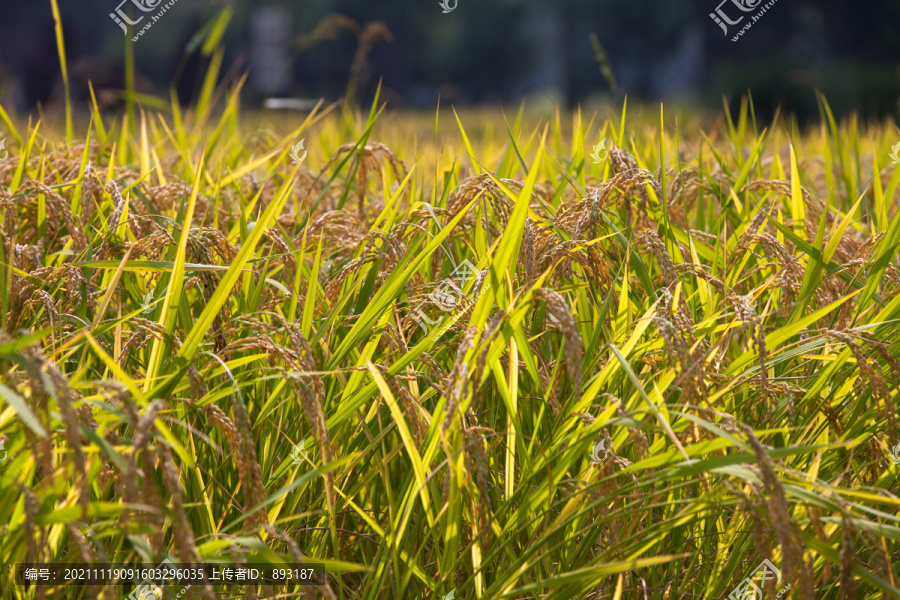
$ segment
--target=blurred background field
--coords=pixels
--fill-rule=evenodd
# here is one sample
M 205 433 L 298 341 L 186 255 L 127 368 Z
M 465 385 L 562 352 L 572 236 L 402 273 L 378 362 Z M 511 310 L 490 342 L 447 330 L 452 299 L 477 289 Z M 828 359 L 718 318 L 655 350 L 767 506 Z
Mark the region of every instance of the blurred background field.
M 384 82 L 383 97 L 397 107 L 432 108 L 440 95 L 446 104 L 495 106 L 528 98 L 530 106 L 560 102 L 565 108 L 608 101 L 618 104 L 626 93 L 635 101 L 682 101 L 696 108 L 719 109 L 724 95 L 737 107 L 740 96 L 752 91 L 759 116 L 770 119 L 779 104 L 803 121 L 819 117 L 813 89 L 825 92 L 838 118 L 854 110 L 864 119 L 898 116 L 900 88 L 898 25 L 900 10 L 896 2 L 881 0 L 859 5 L 832 0 L 776 2 L 755 26 L 734 44 L 708 16 L 717 8 L 718 0 L 694 0 L 672 4 L 649 2 L 501 0 L 494 2 L 459 1 L 453 13 L 443 14 L 437 0 L 388 2 L 357 0 L 314 0 L 303 2 L 214 2 L 179 0 L 135 45 L 136 89 L 168 98 L 168 87 L 173 80 L 184 104 L 197 97 L 210 57 L 190 41 L 224 10 L 234 16 L 224 35 L 223 73 L 235 77 L 248 68 L 253 70 L 242 94 L 251 106 L 272 95 L 335 99 L 343 95 L 361 44 L 371 49 L 355 74 L 361 95 L 370 100 L 380 77 Z M 27 112 L 39 103 L 59 107 L 64 98 L 50 12 L 46 2 L 18 2 L 5 5 L 0 23 L 0 98 L 8 110 Z M 126 87 L 123 46 L 127 38 L 109 16 L 120 2 L 61 2 L 73 97 L 82 103 L 88 99 L 87 80 L 92 80 L 103 104 L 115 105 Z M 608 57 L 609 72 L 600 71 L 591 41 L 592 33 Z M 729 1 L 723 10 L 737 11 Z

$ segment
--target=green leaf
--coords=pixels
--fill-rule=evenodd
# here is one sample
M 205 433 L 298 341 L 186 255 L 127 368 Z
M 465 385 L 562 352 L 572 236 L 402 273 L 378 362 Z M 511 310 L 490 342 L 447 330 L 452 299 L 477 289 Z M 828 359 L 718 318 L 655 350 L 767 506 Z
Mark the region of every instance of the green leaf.
M 36 416 L 31 410 L 27 404 L 15 391 L 0 383 L 0 396 L 18 415 L 23 424 L 33 431 L 34 433 L 43 438 L 48 438 L 47 434 L 41 426 Z

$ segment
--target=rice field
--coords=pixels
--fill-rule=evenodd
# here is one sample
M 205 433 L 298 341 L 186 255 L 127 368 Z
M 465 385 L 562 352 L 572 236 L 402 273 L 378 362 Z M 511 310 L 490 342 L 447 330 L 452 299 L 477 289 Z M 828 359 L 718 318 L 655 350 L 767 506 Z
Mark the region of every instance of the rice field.
M 0 567 L 2 598 L 120 599 L 130 586 L 23 586 L 17 576 L 19 563 L 316 563 L 316 581 L 283 589 L 193 585 L 187 598 L 630 599 L 748 598 L 747 581 L 759 583 L 768 599 L 900 599 L 900 427 L 900 272 L 900 172 L 890 154 L 900 135 L 895 123 L 837 122 L 821 97 L 821 124 L 803 131 L 786 115 L 759 123 L 750 102 L 707 118 L 624 105 L 590 114 L 434 110 L 429 116 L 392 112 L 377 97 L 369 110 L 323 103 L 298 118 L 242 111 L 239 84 L 225 90 L 210 84 L 190 110 L 173 102 L 133 103 L 119 116 L 98 110 L 18 123 L 2 111 L 9 155 L 0 165 L 0 320 Z M 752 579 L 767 559 L 779 577 Z

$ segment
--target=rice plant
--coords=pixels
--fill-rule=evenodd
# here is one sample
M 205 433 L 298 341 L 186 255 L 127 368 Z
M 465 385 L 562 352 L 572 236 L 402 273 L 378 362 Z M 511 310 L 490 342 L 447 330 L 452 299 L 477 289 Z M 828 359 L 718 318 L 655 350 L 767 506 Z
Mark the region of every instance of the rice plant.
M 2 111 L 10 157 L 0 165 L 0 319 L 0 432 L 5 454 L 0 467 L 0 586 L 4 598 L 119 599 L 128 586 L 22 586 L 19 563 L 316 563 L 324 568 L 314 583 L 284 592 L 253 586 L 193 586 L 188 597 L 457 598 L 725 598 L 769 559 L 780 578 L 762 582 L 767 598 L 899 598 L 900 559 L 898 385 L 900 381 L 899 172 L 888 153 L 900 134 L 894 124 L 838 123 L 821 97 L 822 125 L 802 132 L 787 118 L 757 124 L 751 102 L 711 120 L 684 120 L 625 106 L 603 117 L 436 111 L 430 116 L 389 112 L 377 97 L 369 111 L 322 103 L 300 120 L 267 118 L 239 108 L 241 82 L 217 90 L 212 72 L 199 103 L 189 109 L 159 100 L 113 118 L 93 105 L 84 119 L 15 123 Z

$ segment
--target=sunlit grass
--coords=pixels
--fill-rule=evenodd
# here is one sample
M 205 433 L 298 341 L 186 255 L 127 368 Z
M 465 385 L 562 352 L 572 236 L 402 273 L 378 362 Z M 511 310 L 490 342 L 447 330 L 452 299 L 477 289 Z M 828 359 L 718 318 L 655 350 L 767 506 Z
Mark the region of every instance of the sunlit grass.
M 890 598 L 899 596 L 898 467 L 889 452 L 898 443 L 897 394 L 900 371 L 897 189 L 900 173 L 887 157 L 898 129 L 835 122 L 822 99 L 823 126 L 801 133 L 788 123 L 756 124 L 750 105 L 705 124 L 629 107 L 608 115 L 438 112 L 414 115 L 322 105 L 302 119 L 241 113 L 238 88 L 217 90 L 211 83 L 190 111 L 158 99 L 118 118 L 101 115 L 95 104 L 79 128 L 82 142 L 66 144 L 66 127 L 2 120 L 19 131 L 6 142 L 12 156 L 0 166 L 2 233 L 0 430 L 9 456 L 0 466 L 1 588 L 16 598 L 37 598 L 14 583 L 16 562 L 157 562 L 316 560 L 331 571 L 316 594 L 344 598 L 509 598 L 723 598 L 768 558 L 784 576 L 767 597 L 791 582 L 791 598 Z M 47 589 L 51 598 L 120 598 L 121 587 Z M 481 273 L 451 286 L 450 275 L 466 260 Z M 603 137 L 610 155 L 598 165 L 588 155 Z M 288 153 L 303 138 L 309 155 L 297 166 Z

